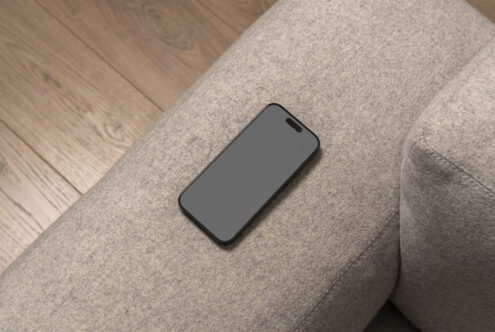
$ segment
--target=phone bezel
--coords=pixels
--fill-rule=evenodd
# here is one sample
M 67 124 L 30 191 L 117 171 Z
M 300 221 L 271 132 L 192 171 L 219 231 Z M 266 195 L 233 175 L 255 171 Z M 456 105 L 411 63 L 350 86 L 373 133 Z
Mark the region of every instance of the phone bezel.
M 238 238 L 241 234 L 263 210 L 279 193 L 299 172 L 313 157 L 319 149 L 320 145 L 320 141 L 317 135 L 292 114 L 284 107 L 277 103 L 270 103 L 263 108 L 218 154 L 218 155 L 209 162 L 207 166 L 203 168 L 201 172 L 190 182 L 180 194 L 178 198 L 178 204 L 183 214 L 187 217 L 217 243 L 221 245 L 226 245 L 230 244 Z M 230 145 L 234 143 L 239 136 L 241 136 L 244 131 L 270 106 L 275 106 L 279 107 L 289 115 L 294 120 L 306 130 L 315 138 L 317 143 L 314 149 L 310 154 L 276 191 L 269 198 L 247 221 L 230 239 L 225 240 L 219 238 L 213 233 L 184 207 L 181 201 L 181 197 L 187 190 L 224 152 Z

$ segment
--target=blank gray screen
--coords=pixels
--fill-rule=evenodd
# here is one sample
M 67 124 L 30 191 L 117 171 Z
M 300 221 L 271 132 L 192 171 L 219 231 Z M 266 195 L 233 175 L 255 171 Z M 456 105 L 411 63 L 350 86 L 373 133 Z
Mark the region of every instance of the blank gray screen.
M 182 208 L 219 240 L 223 242 L 228 242 L 246 225 L 260 209 L 310 156 L 318 148 L 318 141 L 316 137 L 280 106 L 272 104 L 266 107 L 236 139 L 225 149 L 181 195 L 180 202 Z M 287 123 L 287 118 L 293 119 L 302 129 L 300 133 Z

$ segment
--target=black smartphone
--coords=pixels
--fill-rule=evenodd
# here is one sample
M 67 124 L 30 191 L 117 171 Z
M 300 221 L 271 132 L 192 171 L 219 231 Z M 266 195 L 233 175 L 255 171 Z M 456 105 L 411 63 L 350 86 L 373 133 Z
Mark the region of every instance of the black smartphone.
M 268 104 L 233 140 L 192 182 L 179 196 L 179 204 L 184 214 L 194 222 L 219 244 L 230 244 L 256 216 L 270 200 L 316 152 L 319 146 L 319 140 L 317 136 L 284 108 L 277 104 Z

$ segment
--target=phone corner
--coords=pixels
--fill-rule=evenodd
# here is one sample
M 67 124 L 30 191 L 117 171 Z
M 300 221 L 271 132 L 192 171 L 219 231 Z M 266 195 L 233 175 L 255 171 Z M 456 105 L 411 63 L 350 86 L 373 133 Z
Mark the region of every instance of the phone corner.
M 239 234 L 235 234 L 235 235 L 228 238 L 222 238 L 220 237 L 202 224 L 196 221 L 195 222 L 208 236 L 212 241 L 221 246 L 227 246 L 231 244 L 235 241 Z
M 281 110 L 285 112 L 288 112 L 286 108 L 280 104 L 275 102 L 272 102 L 268 104 L 262 109 L 262 112 L 266 110 L 273 109 L 278 109 L 279 111 Z
M 314 152 L 317 152 L 320 148 L 320 140 L 319 138 L 314 132 L 310 131 L 316 142 L 314 150 Z
M 186 210 L 183 203 L 183 195 L 185 191 L 182 191 L 178 197 L 177 200 L 177 202 L 181 210 L 181 211 L 185 212 Z
M 268 104 L 264 107 L 266 108 L 270 106 L 276 106 L 281 108 L 285 110 L 285 109 L 280 103 L 274 102 L 272 102 Z
M 226 240 L 220 239 L 216 237 L 214 237 L 213 240 L 218 244 L 222 246 L 226 246 L 231 244 L 235 241 L 235 237 Z

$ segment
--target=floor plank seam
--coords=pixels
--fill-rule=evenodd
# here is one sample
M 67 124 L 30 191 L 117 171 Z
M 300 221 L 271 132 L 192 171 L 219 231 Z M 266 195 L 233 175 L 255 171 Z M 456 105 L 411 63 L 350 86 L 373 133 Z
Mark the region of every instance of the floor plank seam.
M 0 118 L 0 123 L 1 123 L 9 130 L 28 148 L 42 161 L 47 165 L 59 176 L 74 190 L 80 195 L 84 194 L 74 186 L 62 173 L 47 160 L 37 151 L 22 137 L 14 130 L 4 121 Z
M 98 52 L 86 42 L 75 32 L 48 9 L 44 6 L 37 0 L 33 1 L 59 24 L 78 40 L 100 60 L 112 70 L 140 94 L 147 100 L 156 108 L 163 113 L 164 111 L 161 106 L 134 84 L 134 83 L 118 70 Z

